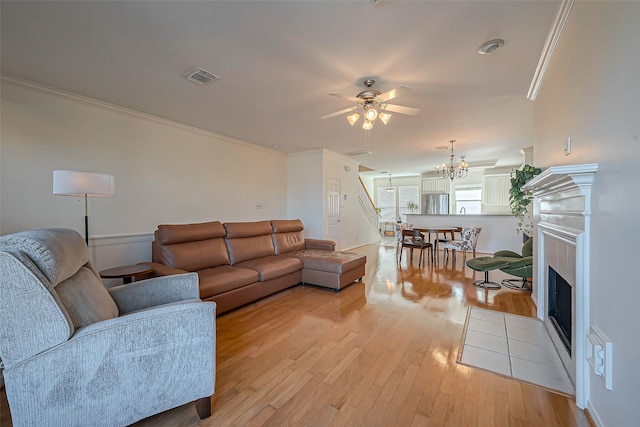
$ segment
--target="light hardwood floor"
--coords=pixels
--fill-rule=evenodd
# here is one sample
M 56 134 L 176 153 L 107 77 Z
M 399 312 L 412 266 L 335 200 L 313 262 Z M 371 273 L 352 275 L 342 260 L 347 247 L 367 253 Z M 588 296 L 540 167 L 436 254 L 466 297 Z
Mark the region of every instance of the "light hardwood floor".
M 367 255 L 366 275 L 362 283 L 355 283 L 339 292 L 308 286 L 298 286 L 218 317 L 217 322 L 217 375 L 212 417 L 199 421 L 192 403 L 139 422 L 136 426 L 507 426 L 590 426 L 587 418 L 571 399 L 514 380 L 456 364 L 467 308 L 473 306 L 533 317 L 535 308 L 528 294 L 511 290 L 485 291 L 470 284 L 481 275 L 464 266 L 461 255 L 455 263 L 432 265 L 429 261 L 421 270 L 417 266 L 417 252 L 411 262 L 404 257 L 400 269 L 397 264 L 395 246 L 369 245 L 355 250 Z M 11 423 L 4 415 L 8 407 L 2 395 L 2 427 Z M 498 271 L 490 273 L 493 280 L 507 277 Z

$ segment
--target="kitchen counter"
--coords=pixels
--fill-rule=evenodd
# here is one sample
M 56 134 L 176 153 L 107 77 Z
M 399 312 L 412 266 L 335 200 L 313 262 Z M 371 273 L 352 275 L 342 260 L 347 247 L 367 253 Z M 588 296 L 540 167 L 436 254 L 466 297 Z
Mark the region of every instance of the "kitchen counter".
M 516 233 L 517 221 L 513 215 L 487 214 L 468 215 L 462 214 L 441 214 L 437 215 L 417 214 L 406 214 L 407 222 L 417 227 L 433 228 L 440 227 L 467 227 L 478 226 L 483 228 L 478 238 L 476 252 L 481 252 L 485 254 L 492 254 L 500 250 L 511 250 L 515 252 L 520 253 L 523 243 L 521 234 Z

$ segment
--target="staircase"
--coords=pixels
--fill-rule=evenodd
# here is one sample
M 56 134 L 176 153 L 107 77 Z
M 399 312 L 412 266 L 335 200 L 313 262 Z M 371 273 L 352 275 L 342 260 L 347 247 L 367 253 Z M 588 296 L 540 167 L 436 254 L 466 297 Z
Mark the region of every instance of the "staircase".
M 379 226 L 379 215 L 377 210 L 374 204 L 372 199 L 367 191 L 365 186 L 360 176 L 359 179 L 360 184 L 358 198 L 359 202 L 366 214 L 372 226 L 378 234 L 380 229 Z

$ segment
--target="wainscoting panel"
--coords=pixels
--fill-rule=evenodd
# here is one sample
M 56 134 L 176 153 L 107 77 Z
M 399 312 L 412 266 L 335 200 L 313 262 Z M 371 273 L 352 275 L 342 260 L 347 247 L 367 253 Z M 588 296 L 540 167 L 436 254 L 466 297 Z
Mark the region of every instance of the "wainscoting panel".
M 139 234 L 99 236 L 90 238 L 90 252 L 92 260 L 99 271 L 109 268 L 151 261 L 151 246 L 154 238 L 153 233 L 141 233 Z M 114 286 L 122 283 L 121 279 L 103 279 L 104 282 L 107 287 Z

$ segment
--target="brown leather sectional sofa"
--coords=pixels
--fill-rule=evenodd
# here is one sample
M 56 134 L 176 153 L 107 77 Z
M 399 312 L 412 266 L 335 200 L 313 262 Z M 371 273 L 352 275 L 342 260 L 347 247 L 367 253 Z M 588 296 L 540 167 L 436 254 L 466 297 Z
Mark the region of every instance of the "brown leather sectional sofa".
M 364 276 L 366 256 L 345 252 L 335 252 L 335 242 L 327 240 L 307 239 L 302 238 L 303 225 L 300 220 L 273 220 L 269 221 L 221 223 L 217 221 L 197 224 L 159 225 L 156 231 L 152 249 L 153 275 L 169 275 L 195 271 L 199 274 L 200 299 L 216 302 L 219 314 L 303 282 L 338 290 Z

